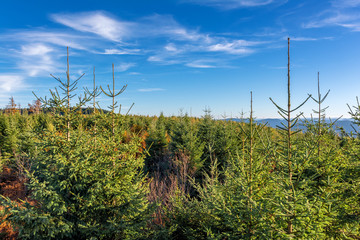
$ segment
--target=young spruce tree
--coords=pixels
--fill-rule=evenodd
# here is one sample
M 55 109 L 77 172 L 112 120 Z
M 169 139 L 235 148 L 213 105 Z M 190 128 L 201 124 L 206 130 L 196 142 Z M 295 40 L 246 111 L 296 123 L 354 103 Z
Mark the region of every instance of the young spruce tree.
M 44 104 L 50 107 L 55 117 L 54 128 L 50 130 L 44 130 L 38 145 L 38 154 L 31 156 L 32 168 L 27 174 L 30 181 L 28 186 L 31 193 L 32 204 L 26 202 L 21 206 L 7 198 L 2 198 L 1 203 L 6 208 L 7 218 L 18 228 L 20 239 L 136 239 L 144 237 L 147 233 L 145 229 L 148 218 L 148 204 L 146 198 L 147 185 L 141 172 L 143 167 L 143 156 L 139 152 L 140 139 L 136 136 L 124 144 L 122 130 L 112 131 L 113 135 L 97 135 L 96 151 L 93 146 L 93 134 L 85 129 L 81 129 L 74 123 L 80 123 L 83 116 L 78 111 L 86 103 L 91 100 L 92 96 L 85 93 L 73 107 L 70 100 L 75 96 L 74 91 L 78 80 L 71 83 L 68 63 L 67 74 L 67 81 L 56 78 L 60 83 L 62 94 L 56 89 L 51 92 L 51 98 L 42 100 Z

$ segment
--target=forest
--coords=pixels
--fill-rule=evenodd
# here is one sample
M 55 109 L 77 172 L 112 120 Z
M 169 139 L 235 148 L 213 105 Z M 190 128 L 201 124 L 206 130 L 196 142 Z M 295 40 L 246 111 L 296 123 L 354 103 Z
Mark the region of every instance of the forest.
M 239 122 L 214 119 L 209 109 L 205 110 L 202 117 L 192 117 L 185 113 L 173 117 L 131 115 L 131 110 L 125 114 L 119 113 L 116 99 L 127 87 L 115 92 L 115 77 L 113 73 L 113 83 L 106 88 L 96 86 L 95 77 L 93 89 L 85 89 L 81 97 L 75 96 L 74 92 L 80 79 L 71 80 L 68 67 L 65 80 L 55 77 L 59 84 L 58 89 L 50 90 L 48 98 L 39 98 L 26 109 L 19 110 L 12 97 L 8 107 L 0 113 L 0 238 L 5 239 L 345 239 L 360 239 L 360 138 L 355 130 L 360 124 L 360 105 L 358 101 L 348 108 L 354 123 L 354 134 L 334 130 L 333 123 L 326 122 L 326 98 L 329 92 L 321 93 L 320 84 L 316 96 L 307 96 L 299 106 L 291 106 L 290 81 L 290 54 L 289 57 L 287 87 L 288 104 L 283 107 L 270 98 L 280 115 L 287 123 L 275 128 L 254 121 L 251 92 L 249 115 Z M 318 106 L 312 119 L 303 118 L 300 107 L 308 101 L 314 101 Z M 96 99 L 101 93 L 113 100 L 109 110 L 103 112 Z M 304 127 L 300 132 L 295 126 L 300 124 Z

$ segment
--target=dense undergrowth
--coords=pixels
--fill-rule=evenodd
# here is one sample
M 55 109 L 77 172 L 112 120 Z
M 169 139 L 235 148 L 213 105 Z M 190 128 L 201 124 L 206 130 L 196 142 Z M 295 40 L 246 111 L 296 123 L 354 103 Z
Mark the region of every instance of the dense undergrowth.
M 116 93 L 114 88 L 106 94 L 114 100 L 109 112 L 105 113 L 96 108 L 95 97 L 101 93 L 95 86 L 93 91 L 86 90 L 86 94 L 74 105 L 70 105 L 71 93 L 78 81 L 71 82 L 67 71 L 67 81 L 59 81 L 64 94 L 52 90 L 50 99 L 40 99 L 47 113 L 37 111 L 32 114 L 20 114 L 15 110 L 0 114 L 0 161 L 2 173 L 0 179 L 1 208 L 0 212 L 1 228 L 0 238 L 9 239 L 270 239 L 360 239 L 360 137 L 336 133 L 330 124 L 325 123 L 325 110 L 321 106 L 325 99 L 318 91 L 318 98 L 313 98 L 318 105 L 318 118 L 300 123 L 306 126 L 306 131 L 298 132 L 293 128 L 299 116 L 291 117 L 290 92 L 288 110 L 278 107 L 281 114 L 289 124 L 276 129 L 255 123 L 251 106 L 249 118 L 245 122 L 215 121 L 207 109 L 201 118 L 190 117 L 185 114 L 175 117 L 152 117 L 115 114 L 115 97 L 123 91 Z M 356 125 L 360 124 L 359 104 L 350 110 Z M 81 107 L 93 100 L 92 114 L 85 114 Z

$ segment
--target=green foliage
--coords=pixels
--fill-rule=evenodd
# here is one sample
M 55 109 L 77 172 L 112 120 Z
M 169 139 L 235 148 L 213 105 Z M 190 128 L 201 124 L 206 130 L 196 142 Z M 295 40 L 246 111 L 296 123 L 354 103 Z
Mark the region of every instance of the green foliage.
M 90 98 L 85 94 L 85 98 L 80 98 L 75 107 L 70 107 L 70 100 L 73 96 L 72 92 L 77 84 L 69 82 L 69 72 L 67 71 L 68 81 L 64 82 L 57 78 L 61 85 L 64 97 L 56 90 L 51 92 L 51 99 L 42 99 L 44 104 L 50 107 L 53 113 L 53 128 L 44 129 L 45 124 L 41 124 L 42 134 L 38 136 L 36 147 L 37 151 L 30 154 L 31 168 L 26 174 L 29 179 L 28 188 L 31 193 L 32 204 L 25 202 L 21 205 L 4 197 L 1 201 L 6 211 L 7 219 L 19 229 L 19 237 L 23 239 L 138 239 L 150 233 L 144 229 L 150 216 L 148 200 L 146 200 L 147 186 L 142 170 L 143 166 L 143 155 L 139 152 L 140 146 L 140 138 L 134 134 L 129 140 L 124 138 L 123 129 L 119 128 L 110 135 L 105 131 L 98 134 L 96 143 L 93 134 L 83 127 L 83 116 L 77 112 Z M 3 143 L 10 147 L 17 145 L 10 139 Z M 7 132 L 15 128 L 10 126 L 6 128 Z M 24 129 L 23 124 L 19 124 L 19 129 Z M 112 116 L 112 125 L 116 117 Z M 45 120 L 39 117 L 39 122 Z M 12 132 L 8 136 L 15 136 Z
M 183 153 L 189 157 L 190 165 L 195 171 L 199 171 L 202 167 L 204 162 L 202 158 L 203 149 L 205 144 L 199 138 L 196 133 L 195 125 L 190 118 L 186 115 L 180 117 L 180 120 L 176 124 L 171 134 L 172 141 L 171 144 L 171 148 L 175 155 Z
M 32 193 L 32 199 L 36 201 L 36 206 L 28 205 L 16 208 L 11 211 L 11 221 L 20 225 L 20 237 L 28 239 L 48 239 L 52 238 L 59 239 L 71 238 L 76 239 L 87 239 L 94 237 L 101 239 L 120 239 L 138 236 L 144 227 L 147 219 L 147 204 L 145 199 L 146 185 L 140 171 L 143 159 L 137 156 L 138 146 L 135 141 L 130 144 L 112 144 L 104 139 L 100 141 L 96 152 L 91 143 L 91 137 L 86 135 L 78 136 L 74 134 L 71 141 L 67 141 L 66 136 L 57 136 L 56 132 L 45 137 L 46 142 L 36 159 L 32 159 L 34 172 L 29 175 L 30 180 L 29 189 Z
M 93 92 L 86 89 L 85 95 L 72 105 L 77 81 L 71 82 L 68 68 L 66 81 L 56 78 L 63 92 L 56 90 L 50 92 L 50 98 L 41 99 L 48 113 L 31 114 L 0 114 L 0 169 L 3 164 L 17 170 L 17 175 L 27 182 L 27 199 L 13 201 L 2 195 L 0 218 L 11 222 L 19 232 L 19 239 L 356 239 L 360 238 L 360 135 L 349 135 L 332 130 L 335 123 L 325 123 L 325 109 L 322 105 L 329 92 L 322 98 L 319 83 L 317 98 L 312 98 L 317 105 L 315 118 L 305 119 L 302 124 L 305 130 L 299 132 L 295 127 L 300 121 L 301 114 L 293 116 L 298 107 L 291 109 L 290 92 L 290 75 L 288 79 L 288 105 L 285 109 L 276 104 L 280 114 L 288 123 L 276 129 L 255 123 L 251 106 L 249 118 L 240 122 L 214 120 L 210 111 L 206 109 L 203 118 L 194 118 L 184 114 L 178 117 L 166 117 L 162 114 L 158 117 L 123 115 L 114 112 L 117 105 L 115 99 L 126 87 L 116 94 L 114 75 L 112 91 L 109 86 L 106 95 L 112 98 L 111 112 L 105 112 L 96 107 L 95 97 L 99 95 L 99 88 L 94 86 Z M 349 110 L 356 125 L 360 125 L 360 106 L 359 102 Z M 84 107 L 89 101 L 93 101 L 93 111 L 87 111 Z

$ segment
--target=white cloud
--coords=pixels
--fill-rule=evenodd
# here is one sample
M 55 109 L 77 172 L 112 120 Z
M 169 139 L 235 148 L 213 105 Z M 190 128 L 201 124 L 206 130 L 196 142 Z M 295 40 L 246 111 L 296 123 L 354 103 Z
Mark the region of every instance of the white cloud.
M 16 75 L 11 75 L 3 74 L 5 75 L 0 75 L 0 91 L 3 92 L 13 92 L 18 90 L 24 88 L 24 84 L 23 82 L 24 78 L 22 76 Z
M 165 91 L 165 89 L 159 88 L 145 88 L 141 89 L 138 89 L 139 92 L 148 92 L 161 91 Z
M 176 45 L 172 43 L 166 45 L 156 54 L 148 57 L 148 61 L 166 65 L 173 64 L 183 64 L 190 67 L 203 68 L 211 68 L 216 67 L 224 64 L 218 64 L 228 57 L 224 55 L 233 55 L 242 56 L 251 54 L 255 52 L 255 48 L 253 47 L 267 43 L 265 42 L 257 41 L 235 40 L 225 38 L 221 37 L 212 37 L 210 41 L 205 42 L 201 41 L 182 44 L 178 44 Z M 193 58 L 198 58 L 199 55 L 205 56 L 207 58 L 212 58 L 211 63 L 213 64 L 208 64 L 208 62 L 198 61 L 192 61 Z M 217 52 L 217 56 L 215 60 L 212 55 Z M 222 54 L 223 57 L 219 58 L 219 54 Z
M 179 64 L 183 61 L 181 57 L 177 57 L 172 55 L 168 55 L 165 53 L 160 54 L 147 57 L 147 61 L 152 62 L 154 62 L 165 65 Z
M 201 34 L 196 30 L 191 30 L 182 26 L 170 15 L 162 15 L 156 14 L 139 19 L 136 21 L 121 21 L 111 16 L 107 12 L 87 12 L 72 14 L 53 14 L 52 19 L 57 22 L 78 31 L 86 33 L 93 33 L 105 39 L 116 42 L 121 42 L 129 45 L 129 43 L 125 43 L 125 41 L 137 39 L 152 38 L 167 38 L 182 41 L 203 41 L 205 42 L 210 40 L 206 34 Z M 133 50 L 106 49 L 104 54 L 125 54 L 134 53 Z
M 326 40 L 330 40 L 334 38 L 332 37 L 324 37 L 320 38 L 306 37 L 290 37 L 291 41 L 313 41 Z M 284 38 L 285 41 L 288 38 Z
M 165 60 L 159 56 L 149 56 L 147 60 L 151 62 L 161 62 Z
M 116 70 L 120 72 L 122 72 L 126 71 L 132 67 L 136 66 L 136 64 L 134 63 L 123 63 L 119 64 Z
M 105 49 L 104 54 L 111 55 L 126 55 L 139 54 L 141 50 L 139 49 Z
M 309 22 L 303 25 L 304 28 L 317 28 L 334 26 L 338 26 L 342 27 L 347 28 L 354 31 L 360 31 L 360 16 L 350 15 L 341 14 L 337 13 L 336 15 L 329 17 L 322 18 L 315 20 Z
M 337 8 L 349 8 L 356 7 L 360 6 L 360 0 L 334 0 L 333 2 L 332 0 L 332 5 Z
M 189 29 L 181 25 L 171 15 L 162 15 L 156 14 L 130 22 L 120 21 L 110 16 L 104 12 L 86 12 L 78 14 L 56 14 L 52 15 L 54 20 L 67 26 L 79 31 L 94 33 L 112 41 L 122 41 L 123 46 L 129 46 L 135 43 L 128 43 L 125 41 L 133 40 L 138 44 L 138 39 L 154 39 L 165 38 L 165 40 L 172 40 L 173 42 L 166 45 L 154 55 L 148 57 L 148 61 L 153 62 L 162 62 L 168 64 L 178 63 L 179 61 L 175 59 L 169 59 L 169 57 L 179 57 L 179 54 L 187 54 L 193 52 L 222 52 L 228 54 L 248 54 L 254 52 L 249 48 L 260 43 L 250 41 L 229 39 L 222 37 L 211 36 L 206 33 L 202 33 L 195 29 Z M 120 48 L 106 48 L 102 54 L 115 54 L 119 55 L 130 54 L 138 54 L 141 52 L 154 52 L 155 45 L 151 50 L 139 49 L 133 49 L 124 47 Z M 264 4 L 271 1 L 269 0 L 246 1 L 227 1 L 245 6 L 251 6 Z
M 32 77 L 44 74 L 48 75 L 50 73 L 56 71 L 55 64 L 52 57 L 51 52 L 53 52 L 53 48 L 43 44 L 39 43 L 40 44 L 32 44 L 22 45 L 20 53 L 21 59 L 18 63 L 18 68 L 26 71 L 28 75 Z
M 150 37 L 157 38 L 164 37 L 180 41 L 207 41 L 207 35 L 199 33 L 197 30 L 192 30 L 188 29 L 181 25 L 170 15 L 163 15 L 155 14 L 150 16 L 140 19 L 132 30 L 134 35 L 139 38 Z
M 236 41 L 228 42 L 223 42 L 208 46 L 208 50 L 214 52 L 223 52 L 231 54 L 248 54 L 253 52 L 254 51 L 250 49 L 249 46 L 253 46 L 258 44 L 260 43 L 246 41 L 244 40 L 234 40 Z
M 185 0 L 182 2 L 188 2 L 200 5 L 214 7 L 226 10 L 234 9 L 238 8 L 255 7 L 263 6 L 271 4 L 275 2 L 277 2 L 273 0 Z
M 6 34 L 1 36 L 2 41 L 3 40 L 17 42 L 38 44 L 36 43 L 51 44 L 59 46 L 74 48 L 72 49 L 86 50 L 88 45 L 94 42 L 90 37 L 78 35 L 79 34 L 70 34 L 62 32 L 53 32 L 50 30 L 43 31 L 35 30 L 33 31 L 23 31 L 10 34 Z
M 291 41 L 316 41 L 320 39 L 315 38 L 305 37 L 291 37 Z
M 121 41 L 123 37 L 129 34 L 132 27 L 132 23 L 123 21 L 120 21 L 110 17 L 101 12 L 83 12 L 85 13 L 67 14 L 53 14 L 52 19 L 57 22 L 74 29 L 83 32 L 88 32 L 96 34 L 106 39 L 113 41 Z
M 26 56 L 45 56 L 49 53 L 53 51 L 53 49 L 45 45 L 41 44 L 33 44 L 35 45 L 22 46 L 22 50 L 21 53 Z
M 174 44 L 172 43 L 167 44 L 164 48 L 166 48 L 164 49 L 170 52 L 177 52 L 178 50 Z
M 22 49 L 17 51 L 13 50 L 12 58 L 17 67 L 22 70 L 29 76 L 41 76 L 59 72 L 59 66 L 65 66 L 57 61 L 64 56 L 65 49 L 60 50 L 59 46 L 63 47 L 67 46 L 74 49 L 86 51 L 93 54 L 116 55 L 144 55 L 149 62 L 166 65 L 177 64 L 200 68 L 209 68 L 221 65 L 220 62 L 232 55 L 247 55 L 255 52 L 255 47 L 264 42 L 249 41 L 238 39 L 234 36 L 219 36 L 200 31 L 199 28 L 189 28 L 180 24 L 170 15 L 162 15 L 156 14 L 133 21 L 121 21 L 105 12 L 96 11 L 79 13 L 57 14 L 50 15 L 53 20 L 71 29 L 54 30 L 50 29 L 41 29 L 12 32 L 0 35 L 0 41 L 14 42 L 14 49 Z M 212 58 L 216 53 L 216 61 L 209 63 L 196 61 L 199 57 Z M 134 66 L 128 63 L 120 66 L 120 71 L 125 71 Z M 242 2 L 242 4 L 254 4 L 250 3 Z
M 187 63 L 186 66 L 194 68 L 215 68 L 215 66 L 209 65 L 201 62 L 195 61 L 196 62 Z
M 360 31 L 360 22 L 355 22 L 357 23 L 339 23 L 338 25 L 343 27 L 351 29 L 351 30 L 356 32 Z
M 321 12 L 316 16 L 311 17 L 311 20 L 301 26 L 304 28 L 312 28 L 333 27 L 335 26 L 347 28 L 353 31 L 360 31 L 360 16 L 359 14 L 360 0 L 333 0 L 331 6 L 331 7 Z
M 313 20 L 303 25 L 304 28 L 318 28 L 328 26 L 334 26 L 346 23 L 355 21 L 355 20 L 359 19 L 360 16 L 358 16 L 350 14 L 345 14 L 338 12 L 325 12 Z

